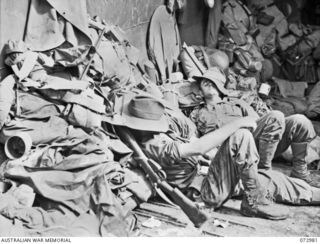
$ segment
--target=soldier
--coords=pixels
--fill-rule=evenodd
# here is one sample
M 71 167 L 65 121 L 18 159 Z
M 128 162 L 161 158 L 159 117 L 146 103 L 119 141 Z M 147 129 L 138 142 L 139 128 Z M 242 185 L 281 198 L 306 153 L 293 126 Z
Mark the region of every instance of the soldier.
M 219 68 L 215 67 L 206 72 L 202 77 L 195 77 L 199 84 L 200 90 L 204 99 L 204 104 L 196 107 L 190 115 L 190 119 L 195 123 L 201 135 L 205 135 L 222 127 L 229 122 L 241 117 L 250 116 L 255 117 L 257 122 L 257 128 L 251 131 L 260 156 L 258 167 L 266 170 L 271 169 L 272 160 L 276 156 L 278 156 L 291 146 L 293 154 L 293 169 L 291 173 L 291 177 L 299 178 L 305 181 L 312 186 L 320 188 L 320 182 L 311 175 L 307 168 L 306 158 L 308 145 L 316 136 L 312 123 L 304 115 L 293 115 L 288 117 L 284 117 L 283 113 L 279 111 L 272 111 L 259 118 L 258 114 L 247 104 L 243 101 L 238 99 L 230 99 L 227 97 L 229 93 L 225 86 L 226 78 L 223 72 Z
M 282 206 L 272 204 L 272 198 L 268 197 L 267 190 L 263 188 L 259 182 L 257 165 L 259 161 L 259 157 L 252 134 L 248 129 L 254 129 L 256 126 L 255 118 L 249 117 L 238 118 L 216 130 L 207 134 L 200 138 L 196 138 L 187 142 L 183 141 L 169 133 L 169 125 L 167 117 L 165 115 L 165 108 L 162 102 L 151 97 L 143 96 L 136 96 L 124 105 L 122 111 L 122 119 L 125 123 L 124 125 L 132 130 L 132 133 L 142 148 L 146 156 L 158 162 L 166 173 L 168 183 L 178 188 L 186 194 L 197 198 L 215 209 L 223 205 L 233 194 L 234 190 L 240 179 L 241 179 L 244 189 L 244 195 L 240 210 L 242 214 L 248 216 L 265 218 L 274 220 L 285 219 L 288 215 L 287 209 Z M 201 164 L 201 156 L 220 145 L 222 145 L 206 172 Z

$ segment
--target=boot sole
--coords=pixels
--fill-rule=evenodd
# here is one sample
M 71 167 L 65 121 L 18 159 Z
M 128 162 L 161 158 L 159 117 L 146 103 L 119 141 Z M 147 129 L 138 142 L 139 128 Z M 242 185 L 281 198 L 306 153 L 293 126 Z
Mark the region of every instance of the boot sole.
M 240 212 L 240 213 L 247 217 L 255 217 L 267 219 L 272 220 L 283 220 L 288 218 L 288 215 L 284 216 L 278 216 L 262 215 L 249 213 L 243 210 L 241 211 Z
M 316 188 L 320 188 L 320 183 L 316 182 L 316 183 L 311 182 L 313 181 L 308 181 L 304 179 L 296 177 L 289 176 L 293 178 L 302 180 L 312 187 Z

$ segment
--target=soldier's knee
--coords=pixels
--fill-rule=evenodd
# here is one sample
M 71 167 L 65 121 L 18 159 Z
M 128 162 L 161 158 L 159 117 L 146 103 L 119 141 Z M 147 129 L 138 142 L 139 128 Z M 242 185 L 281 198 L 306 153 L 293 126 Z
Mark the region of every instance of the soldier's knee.
M 242 128 L 242 129 L 237 130 L 233 135 L 233 137 L 241 139 L 246 138 L 253 138 L 253 136 L 251 132 L 247 129 Z
M 304 127 L 312 126 L 312 124 L 310 120 L 305 116 L 300 114 L 294 114 L 296 115 L 289 116 L 289 120 L 290 118 L 294 124 Z
M 292 141 L 297 142 L 309 141 L 315 138 L 316 137 L 316 133 L 313 126 L 312 122 L 305 116 L 300 114 L 295 114 L 297 115 L 293 115 L 286 118 L 286 126 L 288 131 L 290 131 L 289 134 L 293 135 Z
M 276 122 L 278 125 L 283 126 L 285 123 L 285 118 L 284 114 L 280 111 L 275 110 L 273 111 L 272 111 L 268 114 L 270 119 L 271 119 L 272 122 Z

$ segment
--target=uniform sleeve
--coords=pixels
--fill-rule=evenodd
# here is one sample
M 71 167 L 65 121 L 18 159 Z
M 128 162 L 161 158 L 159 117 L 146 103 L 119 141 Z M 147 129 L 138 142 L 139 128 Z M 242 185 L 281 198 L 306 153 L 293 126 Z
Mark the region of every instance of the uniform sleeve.
M 195 125 L 190 119 L 180 112 L 177 113 L 177 112 L 170 111 L 170 113 L 167 113 L 167 117 L 169 122 L 169 126 L 171 130 L 172 130 L 180 137 L 184 139 L 189 139 L 196 134 L 197 129 Z
M 155 138 L 145 143 L 144 142 L 143 148 L 145 153 L 147 157 L 149 157 L 157 162 L 162 166 L 166 166 L 174 164 L 181 159 L 179 148 L 179 142 L 174 141 L 166 136 L 165 137 Z

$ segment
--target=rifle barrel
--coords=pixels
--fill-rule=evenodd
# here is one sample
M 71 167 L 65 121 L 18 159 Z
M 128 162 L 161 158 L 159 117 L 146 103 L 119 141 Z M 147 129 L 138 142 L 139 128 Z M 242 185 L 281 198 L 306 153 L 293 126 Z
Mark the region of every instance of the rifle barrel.
M 171 197 L 176 204 L 177 204 L 193 223 L 195 227 L 199 227 L 203 225 L 208 219 L 207 214 L 200 210 L 196 203 L 192 201 L 183 194 L 178 188 L 174 188 L 165 181 L 158 176 L 151 167 L 148 162 L 148 159 L 140 147 L 131 133 L 128 128 L 124 127 L 117 127 L 116 130 L 121 139 L 130 147 L 139 158 L 141 167 L 152 182 L 157 184 L 160 188 L 162 190 Z
M 96 52 L 100 45 L 102 38 L 104 35 L 107 29 L 107 27 L 105 27 L 100 33 L 98 38 L 94 46 L 95 50 L 95 52 Z M 95 54 L 93 54 L 88 63 L 83 71 L 80 76 L 80 80 L 82 80 L 87 73 L 93 60 Z

